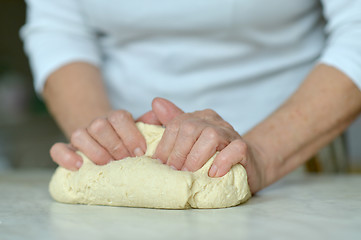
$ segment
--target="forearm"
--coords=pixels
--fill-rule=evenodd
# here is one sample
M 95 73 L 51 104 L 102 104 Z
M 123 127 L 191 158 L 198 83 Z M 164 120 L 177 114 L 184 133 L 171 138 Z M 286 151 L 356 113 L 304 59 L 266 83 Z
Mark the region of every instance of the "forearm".
M 99 69 L 92 65 L 85 63 L 77 62 L 66 65 L 49 76 L 44 88 L 43 94 L 47 107 L 67 137 L 70 137 L 71 133 L 78 128 L 86 127 L 94 118 L 104 115 L 111 109 L 103 84 L 101 75 Z
M 264 187 L 272 183 L 288 173 L 303 163 L 316 153 L 320 149 L 345 130 L 350 123 L 356 118 L 361 109 L 361 93 L 349 78 L 336 69 L 325 65 L 319 65 L 313 70 L 300 87 L 287 102 L 269 117 L 247 133 L 244 136 L 245 141 L 258 148 L 266 168 L 264 183 Z

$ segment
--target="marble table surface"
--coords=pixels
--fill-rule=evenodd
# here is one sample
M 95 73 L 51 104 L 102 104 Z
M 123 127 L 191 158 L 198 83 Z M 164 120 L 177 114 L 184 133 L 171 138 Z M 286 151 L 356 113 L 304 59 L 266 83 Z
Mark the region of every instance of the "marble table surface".
M 58 203 L 52 200 L 48 193 L 47 186 L 51 175 L 51 171 L 9 171 L 0 173 L 0 240 L 37 239 L 85 239 L 89 240 L 96 239 L 220 239 L 300 239 L 304 240 L 315 239 L 361 239 L 361 175 L 317 175 L 293 174 L 260 192 L 245 204 L 235 207 L 224 209 L 198 210 L 194 209 L 186 210 L 165 210 L 101 206 L 71 205 Z

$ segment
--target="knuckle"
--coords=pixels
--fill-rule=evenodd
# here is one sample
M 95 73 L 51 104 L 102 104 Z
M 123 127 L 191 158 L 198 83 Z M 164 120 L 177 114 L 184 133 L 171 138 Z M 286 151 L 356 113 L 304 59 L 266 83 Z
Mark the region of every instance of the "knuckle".
M 50 149 L 50 154 L 53 155 L 54 155 L 59 148 L 61 144 L 62 143 L 55 143 Z
M 191 171 L 195 171 L 198 170 L 200 164 L 199 160 L 200 159 L 193 155 L 188 155 L 188 156 L 184 165 Z
M 160 156 L 160 155 L 164 155 L 164 154 L 166 151 L 166 149 L 163 142 L 165 142 L 161 140 L 158 144 L 158 145 L 155 150 L 155 155 Z
M 160 159 L 164 161 L 167 161 L 169 156 L 171 152 L 171 150 L 168 146 L 164 144 L 164 141 L 161 141 L 157 147 L 154 153 L 155 156 Z
M 105 129 L 108 123 L 106 119 L 104 118 L 98 118 L 96 119 L 95 119 L 92 123 L 89 128 L 89 131 L 93 133 L 98 133 Z
M 51 157 L 54 162 L 57 162 L 57 157 L 56 153 L 57 153 L 59 147 L 59 143 L 55 143 L 51 148 L 49 152 Z
M 205 116 L 207 120 L 218 122 L 222 122 L 224 121 L 222 117 L 215 111 L 211 109 L 206 109 L 202 111 Z
M 222 154 L 218 154 L 216 158 L 219 163 L 223 164 L 228 161 L 228 160 L 227 156 L 226 156 Z
M 123 145 L 119 143 L 110 148 L 110 150 L 113 154 L 114 153 L 118 152 L 124 149 L 122 149 L 123 147 Z
M 127 119 L 133 118 L 132 117 L 132 116 L 129 112 L 122 110 L 116 110 L 118 111 L 114 111 L 110 113 L 108 117 L 109 121 L 113 123 L 117 122 L 121 122 Z
M 135 150 L 140 144 L 139 145 L 139 141 L 138 141 L 136 136 L 134 135 L 129 134 L 122 136 L 122 140 L 126 148 L 131 151 Z
M 187 154 L 183 153 L 184 152 L 178 150 L 174 150 L 172 154 L 171 158 L 176 161 L 184 160 L 187 156 Z
M 214 110 L 210 109 L 204 109 L 203 112 L 208 115 L 218 115 Z
M 57 156 L 57 155 L 61 155 L 62 154 L 61 152 L 63 143 L 55 143 L 50 149 L 49 154 L 50 152 L 51 157 L 53 157 L 53 158 Z
M 167 162 L 168 162 L 169 165 L 173 165 L 174 166 L 178 169 L 180 169 L 183 164 L 184 163 L 186 159 L 186 155 L 183 153 L 179 151 L 173 151 L 169 157 Z
M 81 128 L 83 129 L 78 129 L 73 132 L 70 139 L 72 143 L 77 143 L 79 140 L 80 139 L 86 134 L 86 129 Z
M 166 163 L 168 159 L 168 156 L 162 152 L 160 151 L 158 152 L 157 150 L 155 153 L 156 158 L 160 160 L 164 163 Z
M 234 143 L 238 150 L 243 154 L 244 154 L 248 151 L 248 147 L 246 143 L 240 139 L 236 139 L 235 141 L 234 139 Z
M 220 122 L 220 125 L 224 127 L 225 128 L 229 129 L 234 130 L 233 126 L 229 123 L 223 120 Z
M 128 152 L 125 148 L 123 144 L 119 143 L 115 145 L 109 149 L 109 150 L 112 155 L 119 156 L 117 155 L 124 157 L 122 156 L 126 156 Z
M 102 151 L 96 151 L 95 153 L 94 151 L 92 158 L 93 162 L 97 163 L 95 164 L 99 164 L 101 165 L 106 164 L 109 160 L 110 159 L 106 157 L 108 156 Z
M 174 121 L 170 122 L 166 127 L 166 131 L 167 130 L 172 133 L 177 132 L 179 129 L 179 125 L 178 121 Z
M 62 162 L 66 164 L 68 164 L 72 162 L 73 160 L 72 155 L 69 153 L 64 153 L 62 157 Z
M 211 141 L 216 141 L 218 139 L 218 135 L 217 131 L 213 128 L 212 127 L 208 127 L 204 129 L 204 133 L 208 140 L 209 139 Z
M 189 136 L 189 135 L 193 135 L 197 128 L 196 124 L 192 122 L 187 121 L 187 122 L 184 123 L 181 127 L 182 132 L 186 135 Z

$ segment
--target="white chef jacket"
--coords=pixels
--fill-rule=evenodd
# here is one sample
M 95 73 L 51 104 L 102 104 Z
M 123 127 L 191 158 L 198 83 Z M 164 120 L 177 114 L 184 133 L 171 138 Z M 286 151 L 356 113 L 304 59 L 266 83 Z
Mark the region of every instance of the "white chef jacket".
M 251 0 L 186 0 L 180 1 L 158 0 L 130 0 L 126 1 L 108 0 L 27 0 L 27 21 L 21 32 L 33 72 L 36 91 L 41 94 L 45 82 L 49 75 L 62 66 L 75 61 L 81 61 L 93 64 L 101 69 L 110 101 L 114 109 L 127 109 L 136 118 L 150 109 L 151 100 L 157 96 L 169 99 L 187 112 L 209 108 L 213 109 L 229 122 L 242 134 L 261 121 L 281 105 L 297 88 L 314 66 L 319 62 L 334 66 L 349 76 L 360 89 L 361 87 L 361 0 Z

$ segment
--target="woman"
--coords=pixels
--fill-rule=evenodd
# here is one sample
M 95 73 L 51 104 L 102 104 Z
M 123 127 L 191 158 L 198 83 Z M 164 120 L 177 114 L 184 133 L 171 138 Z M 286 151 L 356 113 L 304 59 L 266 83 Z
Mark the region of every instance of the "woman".
M 356 0 L 339 1 L 335 0 L 300 0 L 291 2 L 286 0 L 227 1 L 207 0 L 172 2 L 161 0 L 148 1 L 142 0 L 120 2 L 113 0 L 102 2 L 94 0 L 28 0 L 28 20 L 21 32 L 34 74 L 36 90 L 44 99 L 49 109 L 66 135 L 70 138 L 70 144 L 58 143 L 51 148 L 51 156 L 57 164 L 72 170 L 78 170 L 83 160 L 74 152 L 79 149 L 97 164 L 103 164 L 129 156 L 142 155 L 146 149 L 145 141 L 134 125 L 136 121 L 165 125 L 165 133 L 153 157 L 178 170 L 194 171 L 200 168 L 216 151 L 220 151 L 209 172 L 210 177 L 222 177 L 235 163 L 240 163 L 246 168 L 250 189 L 254 193 L 276 181 L 303 163 L 345 129 L 361 111 L 361 2 Z

